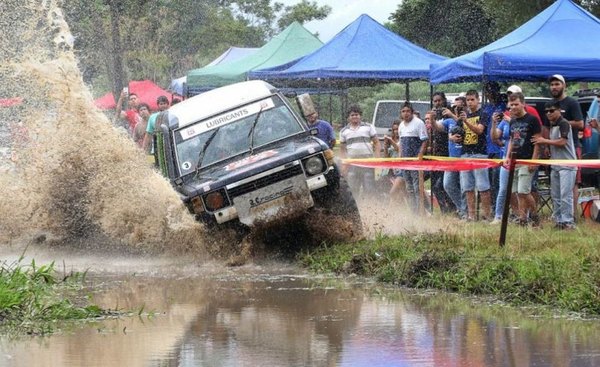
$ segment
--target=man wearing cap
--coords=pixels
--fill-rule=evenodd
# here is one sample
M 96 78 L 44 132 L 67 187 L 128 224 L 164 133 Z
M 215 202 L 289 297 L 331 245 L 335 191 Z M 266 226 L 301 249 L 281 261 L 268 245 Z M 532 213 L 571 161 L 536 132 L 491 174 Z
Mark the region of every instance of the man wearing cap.
M 543 137 L 548 137 L 548 127 L 544 126 L 541 118 L 536 108 L 525 103 L 524 106 L 526 112 L 530 115 L 534 116 L 539 123 L 542 133 Z M 538 183 L 539 171 L 539 167 L 535 171 L 532 178 L 532 194 L 537 202 L 539 202 Z M 522 89 L 516 85 L 511 85 L 507 90 L 507 98 L 513 93 L 522 93 Z M 546 158 L 550 155 L 549 151 L 546 153 L 543 145 L 540 143 L 540 158 L 544 157 Z M 508 120 L 510 122 L 510 115 Z
M 533 116 L 537 119 L 540 124 L 540 126 L 544 127 L 543 126 L 542 120 L 536 108 L 525 103 L 525 109 L 527 113 Z M 508 98 L 512 93 L 522 93 L 522 89 L 517 85 L 512 85 L 507 89 L 506 93 Z
M 569 123 L 572 129 L 573 140 L 577 156 L 577 159 L 581 159 L 582 146 L 579 137 L 579 132 L 584 129 L 583 115 L 579 103 L 573 98 L 566 95 L 566 83 L 564 77 L 558 74 L 556 74 L 549 77 L 550 91 L 552 97 L 560 103 L 562 117 L 564 117 Z M 578 184 L 581 183 L 581 170 L 579 167 L 577 171 L 576 182 L 573 191 L 574 209 L 577 215 L 578 189 Z
M 527 114 L 524 105 L 524 97 L 522 93 L 512 93 L 509 99 L 509 104 L 511 113 L 510 132 L 510 139 L 506 151 L 507 161 L 511 156 L 514 151 L 516 159 L 538 159 L 539 155 L 539 145 L 532 143 L 541 136 L 541 127 L 532 115 Z M 512 192 L 517 194 L 520 223 L 522 225 L 527 225 L 530 218 L 533 226 L 539 226 L 539 218 L 535 201 L 531 193 L 531 181 L 536 167 L 532 165 L 517 165 L 515 169 L 515 180 L 513 181 Z
M 318 114 L 316 111 L 306 116 L 307 123 L 310 129 L 317 129 L 316 137 L 320 139 L 328 145 L 331 149 L 335 146 L 336 140 L 334 132 L 332 127 L 330 123 L 326 121 L 318 119 Z

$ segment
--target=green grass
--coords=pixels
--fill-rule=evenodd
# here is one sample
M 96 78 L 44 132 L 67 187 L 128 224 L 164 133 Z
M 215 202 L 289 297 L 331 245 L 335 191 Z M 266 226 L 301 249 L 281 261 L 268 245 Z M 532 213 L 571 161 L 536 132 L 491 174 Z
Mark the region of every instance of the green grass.
M 300 256 L 300 263 L 315 272 L 352 273 L 376 278 L 380 281 L 415 288 L 431 288 L 464 294 L 492 296 L 515 305 L 542 305 L 565 311 L 577 312 L 595 316 L 600 315 L 600 226 L 595 223 L 581 223 L 576 231 L 557 231 L 548 222 L 543 229 L 530 229 L 509 225 L 505 247 L 498 246 L 499 228 L 485 223 L 456 223 L 445 232 L 427 233 L 409 233 L 399 236 L 378 235 L 373 239 L 351 244 L 326 245 Z M 436 227 L 436 220 L 440 221 L 438 228 L 449 227 L 441 225 L 441 219 L 432 219 L 431 227 Z
M 89 319 L 105 316 L 111 313 L 93 305 L 80 305 L 84 302 L 78 294 L 85 277 L 85 273 L 71 273 L 60 276 L 55 269 L 54 263 L 39 266 L 33 261 L 28 265 L 23 265 L 22 258 L 13 263 L 0 263 L 0 325 L 6 330 L 17 333 L 44 334 L 54 331 L 56 321 Z

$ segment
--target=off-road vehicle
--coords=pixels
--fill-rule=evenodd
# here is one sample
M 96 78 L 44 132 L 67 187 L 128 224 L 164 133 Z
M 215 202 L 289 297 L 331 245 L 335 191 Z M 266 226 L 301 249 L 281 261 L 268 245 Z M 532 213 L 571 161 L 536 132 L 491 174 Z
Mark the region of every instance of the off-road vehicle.
M 354 222 L 357 231 L 361 231 L 360 219 L 355 201 L 347 185 L 334 164 L 334 153 L 326 144 L 315 136 L 316 130 L 311 130 L 304 119 L 300 118 L 286 98 L 272 86 L 262 81 L 249 81 L 223 87 L 197 95 L 173 106 L 157 117 L 158 142 L 155 154 L 162 170 L 191 212 L 201 221 L 210 226 L 218 226 L 225 223 L 238 222 L 247 227 L 286 224 L 318 208 L 326 213 L 344 217 Z M 301 109 L 311 108 L 310 103 L 303 102 L 310 98 L 295 98 Z

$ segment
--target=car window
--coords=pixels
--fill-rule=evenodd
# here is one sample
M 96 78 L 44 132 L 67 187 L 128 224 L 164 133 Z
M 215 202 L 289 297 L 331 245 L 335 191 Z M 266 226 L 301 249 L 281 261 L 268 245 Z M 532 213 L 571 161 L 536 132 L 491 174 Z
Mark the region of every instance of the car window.
M 293 115 L 287 105 L 283 103 L 279 97 L 275 96 L 237 108 L 221 115 L 207 119 L 175 132 L 177 161 L 182 176 L 195 170 L 201 161 L 200 168 L 206 167 L 212 164 L 248 151 L 251 147 L 256 148 L 298 133 L 305 130 Z M 213 124 L 225 120 L 231 120 L 217 126 Z M 203 131 L 198 134 L 194 131 Z
M 378 103 L 374 112 L 374 117 L 373 122 L 375 127 L 382 127 L 389 128 L 394 120 L 399 119 L 400 111 L 404 101 L 382 101 Z M 421 119 L 424 119 L 425 113 L 430 110 L 430 103 L 426 101 L 411 101 L 414 110 L 420 113 Z

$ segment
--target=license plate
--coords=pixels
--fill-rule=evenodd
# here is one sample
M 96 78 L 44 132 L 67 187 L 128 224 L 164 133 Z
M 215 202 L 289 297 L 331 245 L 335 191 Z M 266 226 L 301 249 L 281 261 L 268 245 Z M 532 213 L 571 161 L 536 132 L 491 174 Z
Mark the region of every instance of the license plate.
M 253 225 L 259 222 L 267 222 L 273 220 L 295 215 L 315 205 L 303 175 L 298 175 L 271 185 L 237 197 L 233 199 L 240 221 L 247 225 Z

